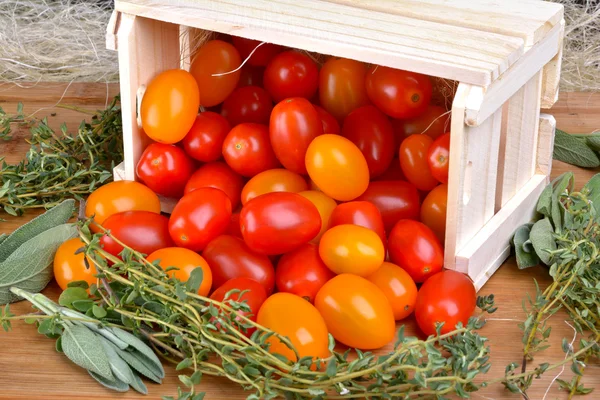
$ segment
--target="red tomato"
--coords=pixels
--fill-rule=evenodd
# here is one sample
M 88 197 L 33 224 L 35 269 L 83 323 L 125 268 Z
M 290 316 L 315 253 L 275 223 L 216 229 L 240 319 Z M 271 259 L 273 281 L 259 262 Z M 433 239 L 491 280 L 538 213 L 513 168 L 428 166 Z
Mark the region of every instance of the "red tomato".
M 417 221 L 409 220 L 399 220 L 390 233 L 388 240 L 388 248 L 390 260 L 405 270 L 418 283 L 426 281 L 429 277 L 438 272 L 442 269 L 444 260 L 443 248 L 432 230 L 422 223 Z
M 385 261 L 374 273 L 367 277 L 368 280 L 376 285 L 380 288 L 387 298 L 393 310 L 395 320 L 398 321 L 407 317 L 413 312 L 417 296 L 417 288 L 415 283 L 408 273 L 396 265 Z
M 420 190 L 425 191 L 429 191 L 439 184 L 438 180 L 434 178 L 430 171 L 428 161 L 428 151 L 433 141 L 428 135 L 411 135 L 401 143 L 399 154 L 399 159 L 401 168 L 408 181 L 414 184 Z
M 222 116 L 214 112 L 206 111 L 199 114 L 190 130 L 183 140 L 183 146 L 187 154 L 198 161 L 207 162 L 217 161 L 222 155 L 222 147 L 224 140 L 231 128 L 229 122 Z
M 402 180 L 406 181 L 405 177 L 400 166 L 399 160 L 398 158 L 394 158 L 391 163 L 387 170 L 382 174 L 371 180 L 374 181 L 391 181 Z
M 315 190 L 308 190 L 299 192 L 300 195 L 306 198 L 317 207 L 321 218 L 321 229 L 319 233 L 316 237 L 311 240 L 311 243 L 319 243 L 322 236 L 328 228 L 329 224 L 329 220 L 332 212 L 336 208 L 337 204 L 334 200 L 322 192 Z
M 227 195 L 221 190 L 210 187 L 203 187 L 190 192 L 180 199 L 173 209 L 169 222 L 169 230 L 171 237 L 177 246 L 186 248 L 196 251 L 201 251 L 214 238 L 225 232 L 229 224 L 232 212 L 231 207 L 231 202 Z
M 270 169 L 277 168 L 279 163 L 271 146 L 269 139 L 269 130 L 267 126 L 253 123 L 242 123 L 231 130 L 227 136 L 223 144 L 223 155 L 226 162 L 234 171 L 243 176 L 251 177 L 263 171 Z
M 287 98 L 294 97 L 303 97 L 310 100 L 316 93 L 318 85 L 318 65 L 306 54 L 291 50 L 279 54 L 269 62 L 266 68 L 263 80 L 265 89 L 270 93 L 275 102 L 279 102 Z
M 295 249 L 314 238 L 319 233 L 321 226 L 321 219 L 317 208 L 307 199 L 297 193 L 277 192 L 262 195 L 251 200 L 243 207 L 240 216 L 240 226 L 245 241 L 252 250 L 261 254 L 271 255 L 282 254 Z
M 222 162 L 212 162 L 204 165 L 194 172 L 187 183 L 184 192 L 186 195 L 195 190 L 201 188 L 211 187 L 222 190 L 226 194 L 230 200 L 232 209 L 236 209 L 240 202 L 240 197 L 244 183 L 243 178 L 232 170 L 228 165 Z
M 179 247 L 170 247 L 157 250 L 146 257 L 149 262 L 159 261 L 160 266 L 164 271 L 170 267 L 176 267 L 176 269 L 171 269 L 165 273 L 171 278 L 175 278 L 182 282 L 188 281 L 194 269 L 200 267 L 203 272 L 203 278 L 198 290 L 199 296 L 207 296 L 211 290 L 212 284 L 212 273 L 205 259 L 193 251 Z
M 239 212 L 237 213 L 233 213 L 230 220 L 230 223 L 225 233 L 225 234 L 233 236 L 238 238 L 243 239 L 243 237 L 240 228 L 240 214 Z
M 374 204 L 368 201 L 354 201 L 350 202 L 339 204 L 333 211 L 329 220 L 329 229 L 338 225 L 349 224 L 361 226 L 369 229 L 377 233 L 385 247 L 387 242 L 383 220 L 380 212 Z
M 369 103 L 365 86 L 365 76 L 367 71 L 366 66 L 362 63 L 354 60 L 339 58 L 330 58 L 321 68 L 319 76 L 319 90 L 320 104 L 330 113 L 339 120 L 343 120 L 349 113 L 356 109 Z
M 190 68 L 190 72 L 194 77 L 197 83 L 199 89 L 202 94 L 200 104 L 205 107 L 211 107 L 223 102 L 234 90 L 238 82 L 240 75 L 240 70 L 234 71 L 241 65 L 241 59 L 239 54 L 235 47 L 229 43 L 219 40 L 212 40 L 205 43 L 196 53 Z M 225 74 L 220 76 L 212 76 L 217 74 Z
M 273 104 L 270 96 L 263 88 L 255 86 L 247 86 L 236 89 L 225 101 L 222 106 L 221 113 L 233 126 L 246 122 L 267 124 L 273 108 Z
M 369 99 L 381 110 L 386 114 L 395 118 L 413 118 L 423 113 L 426 109 L 432 97 L 432 85 L 428 76 L 412 72 L 375 65 L 367 72 L 366 81 L 366 88 Z
M 307 149 L 311 142 L 318 136 L 323 134 L 323 126 L 318 113 L 313 106 L 308 100 L 301 98 L 288 98 L 275 106 L 271 115 L 269 131 L 270 131 L 270 138 L 275 154 L 284 167 L 294 172 L 301 174 L 306 174 L 305 157 Z
M 216 286 L 221 286 L 231 279 L 238 278 L 249 278 L 255 280 L 263 286 L 268 296 L 273 292 L 275 277 L 275 272 L 272 264 L 268 256 L 257 254 L 250 249 L 242 239 L 228 235 L 221 235 L 211 241 L 206 247 L 202 254 L 207 261 L 213 274 L 213 281 Z
M 371 182 L 364 194 L 356 200 L 372 202 L 377 207 L 381 214 L 386 232 L 390 232 L 396 222 L 402 219 L 419 219 L 419 194 L 415 186 L 408 182 L 402 181 L 378 181 L 376 182 Z
M 177 146 L 159 143 L 152 143 L 144 151 L 141 156 L 136 167 L 136 174 L 143 182 L 147 186 L 156 193 L 168 197 L 180 197 L 183 193 L 186 183 L 192 174 L 194 167 L 193 161 Z
M 459 272 L 449 270 L 445 270 L 430 277 L 421 287 L 417 296 L 415 308 L 415 316 L 420 329 L 427 335 L 434 335 L 436 323 L 445 323 L 441 329 L 441 334 L 450 333 L 460 321 L 466 325 L 476 306 L 476 292 L 473 284 L 467 276 Z
M 429 104 L 422 114 L 416 117 L 408 119 L 394 119 L 391 121 L 395 131 L 396 141 L 396 148 L 407 137 L 414 134 L 426 134 L 434 139 L 447 132 L 450 128 L 450 114 L 442 107 Z
M 328 269 L 319 256 L 318 247 L 313 244 L 307 243 L 297 249 L 282 256 L 277 265 L 275 272 L 275 281 L 278 292 L 288 292 L 304 298 L 313 303 L 316 295 L 321 287 L 329 280 L 336 275 Z
M 323 133 L 328 134 L 340 134 L 340 126 L 337 120 L 333 116 L 320 106 L 312 104 L 319 115 L 322 123 L 323 129 Z
M 434 178 L 435 178 L 442 183 L 448 183 L 449 160 L 450 142 L 450 133 L 448 132 L 438 138 L 430 145 L 427 158 L 430 171 Z
M 352 141 L 362 152 L 368 164 L 370 177 L 373 178 L 383 174 L 389 167 L 394 157 L 394 135 L 392 126 L 388 118 L 374 106 L 368 105 L 354 110 L 345 118 L 342 129 L 342 135 Z
M 245 65 L 241 70 L 241 75 L 237 87 L 254 86 L 263 87 L 263 83 L 264 67 L 256 67 Z
M 278 54 L 284 50 L 283 47 L 275 44 L 267 43 L 260 44 L 262 43 L 260 41 L 234 36 L 232 36 L 232 41 L 239 53 L 241 58 L 245 60 L 253 52 L 252 56 L 247 60 L 247 64 L 254 66 L 265 66 Z
M 272 169 L 260 173 L 256 175 L 247 182 L 242 191 L 241 196 L 242 204 L 245 204 L 252 199 L 266 193 L 277 192 L 288 192 L 297 193 L 308 189 L 307 181 L 300 175 L 285 169 Z
M 445 184 L 441 184 L 431 191 L 424 200 L 421 206 L 421 221 L 433 231 L 443 245 L 445 240 L 447 203 L 447 194 L 448 186 Z

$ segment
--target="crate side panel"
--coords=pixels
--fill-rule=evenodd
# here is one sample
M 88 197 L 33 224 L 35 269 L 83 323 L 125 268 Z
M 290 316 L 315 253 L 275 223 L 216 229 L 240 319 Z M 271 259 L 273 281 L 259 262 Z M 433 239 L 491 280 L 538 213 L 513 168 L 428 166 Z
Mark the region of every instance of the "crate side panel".
M 559 46 L 559 50 L 553 59 L 544 66 L 543 73 L 541 108 L 546 109 L 551 108 L 558 99 L 561 73 L 563 48 L 564 44 L 564 30 L 565 22 L 563 19 L 560 24 L 561 28 Z
M 540 114 L 539 125 L 539 134 L 537 152 L 536 173 L 550 176 L 552 168 L 552 164 L 556 123 L 555 119 L 552 115 L 544 114 Z

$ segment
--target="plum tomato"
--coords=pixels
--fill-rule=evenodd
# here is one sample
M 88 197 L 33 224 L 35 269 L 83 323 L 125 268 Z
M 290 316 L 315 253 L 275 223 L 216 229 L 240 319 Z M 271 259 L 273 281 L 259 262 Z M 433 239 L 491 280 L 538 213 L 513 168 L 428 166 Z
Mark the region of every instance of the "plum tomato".
M 174 145 L 158 143 L 152 143 L 144 151 L 141 156 L 136 167 L 136 174 L 143 183 L 156 193 L 168 197 L 182 197 L 184 188 L 195 167 L 192 159 L 180 148 Z
M 241 69 L 241 73 L 237 87 L 254 86 L 263 87 L 263 83 L 264 67 L 259 67 L 244 65 Z
M 280 53 L 271 60 L 266 67 L 263 79 L 265 89 L 269 92 L 275 102 L 279 102 L 287 98 L 296 97 L 302 97 L 310 100 L 316 93 L 318 85 L 318 75 L 319 73 L 317 64 L 307 55 L 294 50 L 290 50 Z
M 407 137 L 414 134 L 425 134 L 435 139 L 445 133 L 450 129 L 450 114 L 442 107 L 430 104 L 422 114 L 416 117 L 408 119 L 393 119 L 392 124 L 394 128 L 396 140 L 396 148 L 398 148 L 401 142 Z
M 170 267 L 178 268 L 167 271 L 167 275 L 171 278 L 175 278 L 182 282 L 187 282 L 191 275 L 192 271 L 196 268 L 200 267 L 203 272 L 203 278 L 198 290 L 198 294 L 202 296 L 207 296 L 210 292 L 212 285 L 212 272 L 207 262 L 203 257 L 191 250 L 179 247 L 171 247 L 158 250 L 150 254 L 147 259 L 150 263 L 158 260 L 160 267 L 164 270 Z
M 417 297 L 415 307 L 415 316 L 419 327 L 424 334 L 433 336 L 436 332 L 436 323 L 444 323 L 440 333 L 444 334 L 453 331 L 460 321 L 465 327 L 476 306 L 476 292 L 473 284 L 467 276 L 459 272 L 450 270 L 444 270 L 430 277 L 420 288 Z
M 308 147 L 305 158 L 306 168 L 309 176 L 319 189 L 333 199 L 341 201 L 348 201 L 353 200 L 363 194 L 369 185 L 369 171 L 367 161 L 358 147 L 348 139 L 338 135 L 330 134 L 325 134 L 315 138 Z
M 317 208 L 306 198 L 296 193 L 278 192 L 273 192 L 256 197 L 244 205 L 240 214 L 240 226 L 244 240 L 252 250 L 260 254 L 271 255 L 282 254 L 291 251 L 308 242 L 318 234 L 321 228 L 321 219 Z
M 430 228 L 418 221 L 410 220 L 399 220 L 389 234 L 388 241 L 388 248 L 390 260 L 395 264 L 402 268 L 412 277 L 415 282 L 420 283 L 426 281 L 429 277 L 438 272 L 442 269 L 444 260 L 443 249 L 438 239 Z
M 294 172 L 301 174 L 306 174 L 305 157 L 307 149 L 311 142 L 318 136 L 323 134 L 323 125 L 318 113 L 312 104 L 307 100 L 303 98 L 288 98 L 275 106 L 271 115 L 269 128 L 271 145 L 278 159 L 284 167 Z
M 245 86 L 234 90 L 224 102 L 221 109 L 221 115 L 225 117 L 229 122 L 233 126 L 246 122 L 268 124 L 270 115 L 273 108 L 273 103 L 270 96 L 263 88 L 255 86 Z
M 313 303 L 316 295 L 321 287 L 329 280 L 336 275 L 324 264 L 319 255 L 318 247 L 308 242 L 297 249 L 282 256 L 278 262 L 275 272 L 275 283 L 278 291 L 291 293 L 304 298 Z
M 233 213 L 231 216 L 230 222 L 226 231 L 225 234 L 233 236 L 238 238 L 243 239 L 243 236 L 241 232 L 240 225 L 240 214 L 238 211 L 237 213 Z
M 321 106 L 336 118 L 341 121 L 350 113 L 354 110 L 362 106 L 369 104 L 365 86 L 365 77 L 367 70 L 365 64 L 354 60 L 339 58 L 330 58 L 322 67 L 319 74 L 319 96 Z
M 402 219 L 413 219 L 417 220 L 419 216 L 420 205 L 419 192 L 413 184 L 403 181 L 378 181 L 370 183 L 364 194 L 356 200 L 372 202 L 379 210 L 384 223 L 385 231 L 389 233 L 396 223 L 398 221 Z
M 442 244 L 445 242 L 446 223 L 447 203 L 447 194 L 448 186 L 445 184 L 441 184 L 428 193 L 422 204 L 420 214 L 421 216 L 420 221 L 431 229 Z
M 389 262 L 385 262 L 372 274 L 365 278 L 373 283 L 382 290 L 391 305 L 394 315 L 395 320 L 399 321 L 404 319 L 412 313 L 414 309 L 417 296 L 417 288 L 415 283 L 408 273 L 398 266 Z
M 362 277 L 350 274 L 341 274 L 328 281 L 319 291 L 315 300 L 315 306 L 322 316 L 330 332 L 336 340 L 350 347 L 368 350 L 380 348 L 386 345 L 395 337 L 395 324 L 393 311 L 384 293 L 374 284 Z
M 193 173 L 186 185 L 184 193 L 186 195 L 197 189 L 205 187 L 210 187 L 222 190 L 231 201 L 232 210 L 236 209 L 240 203 L 240 197 L 244 184 L 244 180 L 240 175 L 235 172 L 226 164 L 222 162 L 213 162 L 205 164 Z
M 248 64 L 252 66 L 265 66 L 278 54 L 284 50 L 284 47 L 275 44 L 267 43 L 263 43 L 262 46 L 260 41 L 253 40 L 236 36 L 232 36 L 232 43 L 238 51 L 240 56 L 244 60 L 254 51 L 251 57 L 247 61 Z
M 192 127 L 183 140 L 183 146 L 186 153 L 191 157 L 202 162 L 209 162 L 216 161 L 222 157 L 222 146 L 225 139 L 231 128 L 227 119 L 219 114 L 209 111 L 205 111 L 198 115 Z
M 316 359 L 324 359 L 330 356 L 328 348 L 328 331 L 324 319 L 313 305 L 301 297 L 288 293 L 277 293 L 267 298 L 258 312 L 257 323 L 271 330 L 284 337 L 288 337 L 301 358 L 310 356 Z M 276 336 L 272 336 L 265 341 L 270 344 L 269 352 L 282 355 L 292 362 L 298 361 L 294 352 Z
M 195 251 L 202 251 L 211 240 L 225 232 L 229 225 L 232 212 L 230 199 L 222 190 L 210 187 L 204 187 L 195 190 L 185 195 L 178 201 L 173 210 L 169 222 L 169 230 L 171 237 L 177 246 L 186 248 Z
M 210 107 L 222 103 L 233 91 L 237 85 L 240 75 L 240 70 L 234 71 L 241 65 L 241 59 L 237 50 L 232 44 L 219 40 L 211 40 L 202 45 L 195 55 L 189 71 L 195 79 L 201 94 L 200 104 L 205 107 Z M 212 76 L 217 74 L 225 74 L 220 76 Z
M 66 290 L 69 283 L 77 281 L 85 281 L 89 285 L 97 283 L 97 279 L 94 275 L 97 273 L 92 261 L 88 259 L 88 263 L 91 268 L 86 268 L 84 259 L 85 255 L 83 253 L 75 254 L 76 251 L 85 246 L 85 243 L 78 237 L 63 242 L 56 251 L 53 264 L 54 277 L 59 286 L 62 290 Z
M 373 231 L 367 228 L 356 225 L 345 224 L 335 226 L 326 231 L 319 244 L 319 255 L 327 267 L 336 274 L 349 273 L 360 276 L 365 277 L 376 271 L 381 265 L 385 258 L 385 250 L 382 242 L 379 236 Z
M 308 186 L 306 180 L 300 175 L 285 169 L 271 169 L 260 173 L 251 178 L 245 185 L 241 194 L 241 200 L 243 205 L 252 199 L 266 193 L 277 192 L 289 192 L 296 193 L 307 190 Z
M 200 93 L 192 75 L 188 72 L 183 70 L 168 70 L 159 74 L 148 84 L 140 105 L 140 116 L 144 132 L 153 140 L 160 143 L 173 144 L 184 138 L 192 126 L 197 115 L 200 102 Z
M 369 170 L 369 174 L 371 179 L 383 174 L 389 167 L 394 157 L 394 135 L 392 126 L 387 116 L 373 106 L 367 105 L 354 110 L 345 118 L 342 129 L 342 135 L 354 143 L 360 149 L 366 160 Z
M 223 155 L 226 162 L 236 173 L 246 177 L 251 177 L 263 171 L 279 167 L 279 162 L 276 157 L 269 139 L 269 129 L 266 125 L 251 123 L 242 123 L 233 128 L 228 134 L 223 144 Z
M 313 203 L 319 212 L 321 219 L 321 229 L 319 233 L 315 238 L 311 240 L 311 243 L 319 243 L 322 236 L 328 228 L 329 224 L 329 220 L 332 212 L 336 208 L 337 204 L 334 200 L 322 192 L 314 190 L 307 190 L 305 191 L 299 192 L 300 195 L 306 198 Z
M 428 135 L 420 135 L 412 135 L 405 139 L 400 146 L 399 153 L 399 159 L 401 168 L 407 180 L 415 185 L 420 191 L 430 191 L 440 183 L 432 174 L 429 168 L 428 157 L 428 151 L 433 141 Z
M 319 115 L 322 123 L 323 129 L 323 133 L 330 134 L 340 134 L 341 130 L 338 121 L 333 116 L 320 106 L 312 104 Z
M 418 116 L 424 112 L 429 104 L 432 96 L 432 84 L 428 76 L 412 72 L 396 69 L 375 65 L 367 72 L 366 79 L 366 89 L 369 99 L 382 111 L 389 116 L 395 118 L 413 118 Z
M 450 133 L 448 132 L 437 138 L 429 147 L 427 159 L 430 171 L 433 177 L 442 183 L 448 183 L 449 162 L 450 144 Z
M 379 236 L 385 248 L 387 241 L 384 224 L 382 216 L 377 207 L 372 203 L 368 201 L 353 201 L 351 202 L 343 203 L 336 206 L 331 215 L 329 222 L 328 228 L 332 228 L 339 225 L 348 224 L 362 226 L 375 232 Z
M 401 180 L 406 181 L 406 177 L 404 175 L 400 166 L 399 160 L 398 158 L 394 158 L 391 163 L 387 170 L 382 174 L 371 180 L 374 181 L 394 181 Z

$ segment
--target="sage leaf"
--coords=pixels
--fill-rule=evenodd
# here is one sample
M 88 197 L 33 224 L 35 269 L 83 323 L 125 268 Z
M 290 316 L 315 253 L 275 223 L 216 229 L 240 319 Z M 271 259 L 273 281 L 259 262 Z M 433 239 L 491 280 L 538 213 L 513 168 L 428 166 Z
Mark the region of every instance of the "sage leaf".
M 129 384 L 133 389 L 140 393 L 145 395 L 148 394 L 148 390 L 146 386 L 142 380 L 137 374 L 133 373 L 133 382 Z
M 534 250 L 530 248 L 530 235 L 532 224 L 526 224 L 518 228 L 515 233 L 512 240 L 515 250 L 517 265 L 519 269 L 523 269 L 539 265 L 540 259 Z
M 586 141 L 587 145 L 593 150 L 596 151 L 600 151 L 600 132 L 595 132 L 586 137 Z
M 107 354 L 105 352 L 100 338 L 85 326 L 77 325 L 71 326 L 65 325 L 64 332 L 62 338 L 62 347 L 65 355 L 73 362 L 81 367 L 97 374 L 108 380 L 114 380 Z
M 64 307 L 59 310 L 61 314 L 69 317 L 81 319 L 89 321 L 89 322 L 82 321 L 78 321 L 78 323 L 83 325 L 112 342 L 114 344 L 121 349 L 126 349 L 128 346 L 128 344 L 122 341 L 114 335 L 112 328 L 103 327 L 99 321 L 95 319 L 88 316 Z M 88 309 L 91 310 L 92 306 Z
M 1 234 L 0 235 L 0 245 L 3 241 L 4 243 L 4 240 L 8 238 L 8 235 L 4 233 L 3 233 Z
M 140 353 L 132 352 L 126 350 L 122 350 L 115 346 L 111 344 L 116 351 L 119 356 L 132 368 L 149 379 L 157 383 L 162 383 L 161 379 L 155 371 L 155 366 L 153 362 L 149 362 L 147 358 L 143 359 L 144 356 Z
M 165 377 L 165 372 L 161 362 L 152 349 L 144 342 L 140 339 L 134 335 L 124 330 L 117 328 L 111 328 L 114 335 L 122 341 L 126 343 L 133 348 L 143 355 L 149 360 L 155 364 L 156 375 L 161 379 Z
M 563 228 L 563 223 L 564 207 L 560 201 L 561 196 L 568 190 L 572 191 L 574 184 L 574 176 L 572 172 L 568 172 L 563 174 L 555 179 L 553 182 L 554 187 L 552 195 L 551 220 L 556 233 L 560 233 Z
M 118 392 L 126 392 L 129 390 L 129 386 L 127 383 L 113 379 L 109 380 L 91 371 L 87 371 L 97 382 L 106 387 L 110 389 L 114 390 Z
M 134 381 L 134 373 L 126 362 L 119 356 L 114 348 L 108 340 L 104 338 L 100 338 L 100 341 L 106 354 L 108 358 L 111 370 L 115 378 L 118 380 L 131 385 Z
M 71 307 L 74 301 L 83 300 L 87 300 L 89 296 L 86 290 L 82 288 L 78 287 L 69 287 L 63 291 L 59 297 L 58 302 L 61 306 L 67 307 Z
M 552 201 L 553 186 L 550 182 L 544 189 L 541 194 L 536 207 L 536 211 L 544 216 L 549 218 L 551 217 Z
M 530 239 L 536 253 L 542 262 L 547 265 L 550 265 L 551 257 L 550 251 L 556 250 L 557 246 L 553 235 L 554 233 L 549 218 L 545 218 L 536 222 L 531 229 L 530 235 Z
M 556 130 L 553 154 L 553 158 L 569 164 L 584 168 L 594 168 L 600 166 L 600 160 L 597 155 L 586 143 L 586 141 L 558 129 Z
M 588 181 L 583 188 L 589 190 L 588 198 L 592 203 L 592 205 L 596 212 L 596 215 L 600 215 L 600 174 L 596 174 Z
M 186 283 L 186 288 L 189 292 L 196 293 L 198 290 L 203 280 L 203 271 L 201 267 L 197 267 L 192 270 L 192 271 L 189 278 Z

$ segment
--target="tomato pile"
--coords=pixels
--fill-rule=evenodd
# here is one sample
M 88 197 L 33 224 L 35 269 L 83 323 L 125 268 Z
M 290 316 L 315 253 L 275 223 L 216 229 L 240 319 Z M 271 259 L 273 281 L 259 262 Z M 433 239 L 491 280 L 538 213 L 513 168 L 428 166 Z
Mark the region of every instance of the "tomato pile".
M 326 357 L 329 332 L 342 344 L 363 349 L 377 349 L 394 338 L 395 322 L 414 314 L 423 333 L 434 334 L 436 322 L 445 322 L 441 332 L 451 331 L 458 322 L 465 323 L 475 308 L 475 291 L 470 280 L 462 274 L 443 270 L 450 134 L 446 109 L 432 104 L 432 80 L 421 74 L 331 57 L 321 67 L 305 53 L 270 44 L 260 46 L 241 69 L 240 64 L 259 43 L 241 37 L 205 42 L 194 58 L 190 71 L 168 70 L 155 77 L 147 87 L 140 109 L 143 130 L 153 142 L 146 147 L 136 167 L 138 182 L 123 181 L 106 184 L 89 197 L 85 212 L 130 248 L 143 253 L 184 282 L 194 267 L 202 267 L 204 279 L 198 293 L 221 301 L 232 288 L 241 290 L 232 300 L 247 301 L 250 311 L 245 314 L 268 328 L 290 338 L 301 356 Z M 54 270 L 61 288 L 74 279 L 94 279 L 83 272 L 83 255 L 72 255 L 79 243 L 66 242 L 57 254 Z M 159 194 L 179 199 L 169 217 L 160 214 Z M 107 252 L 118 256 L 123 248 L 105 235 L 101 242 Z M 270 350 L 294 359 L 294 353 L 273 337 Z

